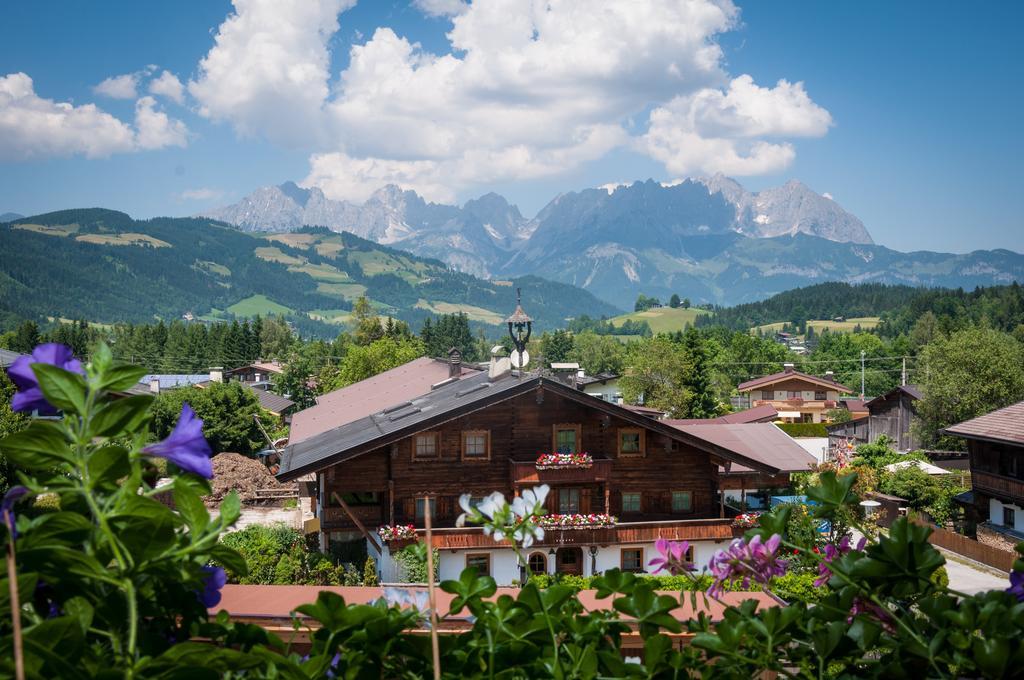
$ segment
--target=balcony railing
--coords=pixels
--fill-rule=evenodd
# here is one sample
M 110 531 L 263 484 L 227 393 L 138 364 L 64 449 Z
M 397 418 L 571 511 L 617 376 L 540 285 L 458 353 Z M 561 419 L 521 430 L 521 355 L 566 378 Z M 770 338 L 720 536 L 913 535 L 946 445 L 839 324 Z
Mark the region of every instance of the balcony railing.
M 732 519 L 707 519 L 620 523 L 612 527 L 578 529 L 546 530 L 543 541 L 536 542 L 535 546 L 552 547 L 572 545 L 603 545 L 630 544 L 654 542 L 661 538 L 672 540 L 706 540 L 725 541 L 733 538 Z M 492 537 L 484 535 L 481 528 L 434 529 L 432 537 L 434 547 L 440 549 L 478 549 L 508 546 L 508 542 L 496 543 Z M 418 529 L 417 534 L 423 539 L 425 532 Z
M 538 470 L 535 461 L 510 461 L 510 474 L 514 485 L 533 485 L 545 483 L 550 484 L 603 482 L 610 477 L 612 469 L 612 459 L 595 457 L 590 467 L 563 467 L 551 469 Z
M 987 491 L 1017 499 L 1024 499 L 1024 481 L 1004 476 L 977 470 L 971 470 L 971 477 L 973 488 L 978 490 Z

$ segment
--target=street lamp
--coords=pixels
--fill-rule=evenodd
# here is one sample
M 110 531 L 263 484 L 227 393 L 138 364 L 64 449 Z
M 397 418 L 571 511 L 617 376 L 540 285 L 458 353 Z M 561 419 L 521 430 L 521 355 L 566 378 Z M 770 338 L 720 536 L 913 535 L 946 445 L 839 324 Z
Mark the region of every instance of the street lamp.
M 506 319 L 509 335 L 516 350 L 514 360 L 520 372 L 527 361 L 526 348 L 532 331 L 532 318 L 527 315 L 521 305 L 521 289 L 517 287 L 517 304 L 514 313 Z

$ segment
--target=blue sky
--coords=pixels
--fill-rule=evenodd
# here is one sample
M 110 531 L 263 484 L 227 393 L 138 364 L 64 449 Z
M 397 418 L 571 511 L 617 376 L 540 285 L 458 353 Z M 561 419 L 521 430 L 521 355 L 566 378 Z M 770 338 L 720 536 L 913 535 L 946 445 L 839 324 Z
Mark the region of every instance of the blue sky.
M 736 12 L 693 0 L 699 12 L 675 16 L 682 3 L 658 2 L 625 4 L 631 14 L 599 16 L 597 3 L 582 3 L 569 14 L 539 18 L 523 2 L 495 13 L 487 2 L 467 10 L 456 0 L 362 2 L 344 10 L 345 0 L 300 3 L 301 12 L 280 3 L 231 2 L 37 2 L 6 5 L 0 37 L 0 210 L 28 214 L 69 207 L 104 206 L 139 216 L 184 215 L 236 200 L 257 186 L 291 180 L 321 186 L 331 196 L 359 200 L 384 181 L 398 181 L 438 200 L 462 201 L 489 190 L 497 190 L 532 215 L 558 192 L 645 178 L 667 180 L 722 171 L 755 190 L 798 178 L 861 218 L 878 243 L 902 250 L 968 251 L 988 247 L 1024 251 L 1024 213 L 1017 198 L 1024 144 L 1019 122 L 1024 95 L 1024 62 L 1017 46 L 1024 4 L 740 2 Z M 100 89 L 102 80 L 127 74 L 135 87 Z M 183 87 L 148 91 L 165 70 Z M 43 114 L 63 120 L 57 131 L 39 127 Z

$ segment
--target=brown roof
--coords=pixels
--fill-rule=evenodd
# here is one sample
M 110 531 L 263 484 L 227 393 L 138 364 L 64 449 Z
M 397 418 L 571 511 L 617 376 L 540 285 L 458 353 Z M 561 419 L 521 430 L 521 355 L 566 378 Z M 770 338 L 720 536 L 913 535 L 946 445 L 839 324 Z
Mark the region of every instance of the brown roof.
M 675 425 L 698 425 L 720 423 L 733 424 L 756 423 L 769 423 L 775 421 L 779 413 L 771 404 L 765 404 L 757 407 L 723 415 L 715 418 L 699 419 L 677 419 L 669 421 Z
M 892 396 L 902 393 L 906 394 L 915 400 L 919 400 L 923 399 L 923 392 L 920 386 L 912 384 L 898 386 L 875 398 L 865 402 L 865 408 L 876 402 L 880 402 L 885 400 Z
M 663 410 L 645 406 L 626 404 L 622 404 L 621 406 L 626 409 L 636 413 L 650 417 L 659 418 L 667 413 Z
M 969 439 L 977 439 L 1001 442 L 1006 442 L 1019 445 L 1024 444 L 1024 400 L 1017 403 L 961 423 L 945 429 L 945 433 L 963 437 Z
M 449 365 L 446 361 L 422 357 L 367 379 L 320 396 L 316 405 L 293 414 L 290 433 L 290 443 L 294 444 L 308 438 L 373 414 L 430 392 L 433 385 L 448 379 L 449 375 Z M 474 375 L 479 371 L 462 364 L 461 376 Z
M 782 472 L 799 472 L 806 471 L 816 463 L 816 459 L 788 435 L 772 423 L 747 423 L 737 424 L 723 423 L 689 424 L 671 420 L 664 420 L 663 422 L 718 446 L 732 451 Z M 734 462 L 730 469 L 732 473 L 751 472 L 750 468 Z
M 862 399 L 841 399 L 840 402 L 844 404 L 847 409 L 851 412 L 867 412 L 867 407 L 866 405 L 868 402 Z
M 770 385 L 784 380 L 795 379 L 801 379 L 819 385 L 832 388 L 844 393 L 852 393 L 853 390 L 834 381 L 826 378 L 811 375 L 791 369 L 788 369 L 781 372 L 758 378 L 742 383 L 737 387 L 738 391 L 743 392 L 766 385 Z
M 369 604 L 383 597 L 383 587 L 356 587 L 297 585 L 251 585 L 227 584 L 221 589 L 221 602 L 209 610 L 212 615 L 224 609 L 235 619 L 262 620 L 258 623 L 270 623 L 276 620 L 283 620 L 286 626 L 290 624 L 290 615 L 298 606 L 315 602 L 320 591 L 333 592 L 343 597 L 347 604 Z M 699 611 L 707 613 L 712 620 L 720 620 L 727 606 L 736 606 L 746 600 L 756 600 L 760 607 L 775 606 L 775 602 L 766 594 L 759 592 L 724 592 L 717 600 L 703 597 L 679 597 L 679 592 L 664 592 L 680 601 L 680 606 L 671 612 L 679 621 L 694 619 Z M 595 590 L 584 590 L 579 593 L 580 602 L 587 611 L 610 610 L 614 598 L 597 599 Z M 448 612 L 455 595 L 436 589 L 438 611 Z M 505 595 L 517 597 L 521 589 L 500 587 L 490 600 Z M 402 589 L 412 591 L 426 591 L 426 587 L 415 587 L 402 585 Z M 306 617 L 301 616 L 305 625 L 316 625 Z M 462 625 L 469 626 L 470 621 L 460 616 Z

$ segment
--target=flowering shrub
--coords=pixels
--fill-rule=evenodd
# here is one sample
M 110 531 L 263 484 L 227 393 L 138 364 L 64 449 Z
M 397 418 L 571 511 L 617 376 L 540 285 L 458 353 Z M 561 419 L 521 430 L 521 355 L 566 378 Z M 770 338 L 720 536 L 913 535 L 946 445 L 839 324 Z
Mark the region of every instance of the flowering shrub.
M 546 453 L 539 456 L 536 461 L 536 469 L 541 470 L 568 468 L 590 468 L 593 464 L 593 459 L 589 453 Z
M 757 526 L 759 517 L 762 514 L 758 512 L 747 512 L 736 516 L 733 520 L 732 525 L 734 527 L 749 529 Z
M 792 507 L 776 507 L 714 558 L 706 571 L 694 572 L 683 543 L 659 543 L 660 567 L 694 583 L 712 582 L 706 598 L 746 584 L 769 592 L 792 580 L 777 606 L 730 605 L 714 623 L 708 616 L 679 621 L 680 597 L 655 591 L 656 580 L 612 569 L 586 582 L 610 608 L 585 608 L 571 585 L 526 583 L 516 594 L 497 597 L 495 581 L 470 569 L 439 587 L 452 596 L 447 610 L 439 611 L 415 591 L 390 591 L 373 604 L 350 604 L 329 590 L 296 609 L 310 624 L 308 655 L 300 655 L 263 629 L 207 614 L 219 602 L 225 567 L 244 574 L 245 560 L 217 539 L 239 514 L 238 497 L 229 496 L 212 519 L 199 498 L 207 491 L 200 422 L 183 409 L 179 427 L 158 446 L 146 446 L 149 395 L 115 398 L 138 380 L 140 369 L 116 365 L 102 346 L 87 366 L 75 365 L 68 353 L 50 348 L 37 354 L 19 374 L 19 407 L 63 411 L 62 420 L 34 420 L 26 430 L 0 440 L 0 450 L 15 467 L 20 482 L 0 502 L 0 531 L 10 576 L 0 580 L 0 677 L 53 678 L 218 678 L 274 679 L 430 677 L 436 668 L 444 678 L 642 678 L 845 677 L 1015 677 L 1024 667 L 1024 558 L 1016 561 L 1006 588 L 969 596 L 950 589 L 935 577 L 945 559 L 928 541 L 931 529 L 898 518 L 888 532 L 856 549 L 839 539 L 818 554 L 787 531 Z M 519 551 L 544 535 L 543 501 L 549 489 L 540 486 L 509 502 L 496 493 L 475 507 L 464 497 L 462 520 L 483 524 L 485 532 Z M 832 520 L 842 512 L 856 518 L 855 476 L 824 472 L 808 491 L 816 520 Z M 793 551 L 822 560 L 816 604 L 801 595 L 808 585 L 786 571 Z M 435 648 L 420 630 L 429 620 L 435 632 L 457 618 L 467 629 L 459 635 L 445 635 Z M 22 508 L 42 493 L 59 497 L 58 510 L 31 518 Z M 168 460 L 171 482 L 158 490 L 152 486 L 153 456 Z M 625 634 L 635 634 L 643 642 L 643 660 L 626 658 L 621 647 Z M 176 513 L 152 498 L 169 490 L 175 499 Z M 693 635 L 683 647 L 665 633 Z
M 611 515 L 603 514 L 550 514 L 539 518 L 539 526 L 549 529 L 582 529 L 612 527 L 617 523 L 617 518 Z
M 413 539 L 417 536 L 415 526 L 411 525 L 384 525 L 378 528 L 378 533 L 383 541 L 387 541 Z

